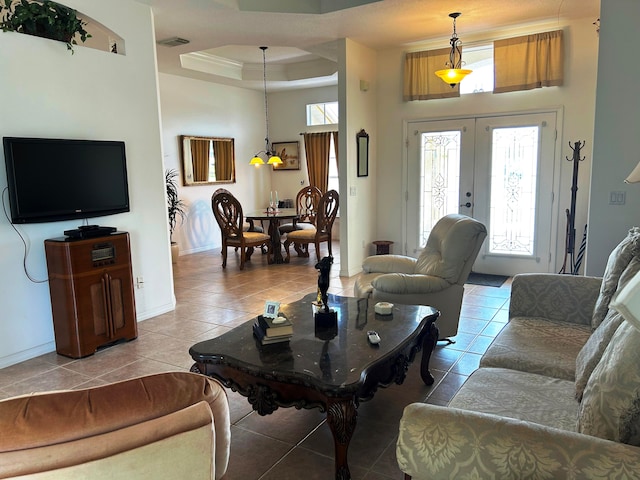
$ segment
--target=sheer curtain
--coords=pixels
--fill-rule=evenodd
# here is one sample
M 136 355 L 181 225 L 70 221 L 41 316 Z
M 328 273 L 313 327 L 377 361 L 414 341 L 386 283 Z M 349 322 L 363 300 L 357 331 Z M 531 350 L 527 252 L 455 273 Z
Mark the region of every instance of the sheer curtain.
M 331 138 L 332 132 L 322 132 L 318 133 L 305 133 L 304 138 L 306 158 L 310 185 L 318 187 L 323 194 L 327 191 L 328 183 L 330 148 Z
M 494 93 L 499 93 L 538 88 L 548 86 L 559 86 L 563 84 L 563 69 L 564 63 L 563 40 L 563 30 L 548 32 L 495 41 L 494 44 L 494 62 L 495 80 Z
M 436 71 L 446 68 L 446 64 L 449 60 L 450 48 L 407 53 L 405 57 L 404 70 L 404 82 L 403 97 L 404 101 L 421 100 L 444 98 L 459 97 L 459 84 L 453 88 L 447 84 L 435 74 Z
M 208 181 L 209 177 L 209 140 L 199 139 L 191 139 L 191 152 L 193 168 L 194 181 L 199 182 Z

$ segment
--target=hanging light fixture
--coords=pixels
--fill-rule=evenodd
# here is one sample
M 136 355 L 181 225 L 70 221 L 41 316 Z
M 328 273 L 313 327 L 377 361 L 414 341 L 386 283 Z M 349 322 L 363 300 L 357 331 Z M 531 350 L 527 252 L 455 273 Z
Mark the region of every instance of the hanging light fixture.
M 449 68 L 436 71 L 435 74 L 448 84 L 453 88 L 463 80 L 466 75 L 472 73 L 472 70 L 462 69 L 461 43 L 456 32 L 456 19 L 462 14 L 458 12 L 448 14 L 453 20 L 453 33 L 450 40 L 451 48 L 449 61 L 445 63 Z
M 281 159 L 272 147 L 272 145 L 269 140 L 268 109 L 266 74 L 266 51 L 268 47 L 264 46 L 258 47 L 262 50 L 263 60 L 263 72 L 264 92 L 265 114 L 266 135 L 265 140 L 265 150 L 257 152 L 250 161 L 250 165 L 255 165 L 256 167 L 265 163 L 261 155 L 264 154 L 267 159 L 267 164 L 278 165 L 283 163 Z

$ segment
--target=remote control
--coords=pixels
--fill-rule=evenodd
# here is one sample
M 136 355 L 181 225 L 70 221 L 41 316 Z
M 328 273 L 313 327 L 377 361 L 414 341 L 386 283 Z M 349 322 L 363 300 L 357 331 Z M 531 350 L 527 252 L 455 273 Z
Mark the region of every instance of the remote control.
M 369 343 L 373 345 L 377 345 L 379 344 L 381 340 L 377 332 L 375 331 L 368 331 L 367 334 Z

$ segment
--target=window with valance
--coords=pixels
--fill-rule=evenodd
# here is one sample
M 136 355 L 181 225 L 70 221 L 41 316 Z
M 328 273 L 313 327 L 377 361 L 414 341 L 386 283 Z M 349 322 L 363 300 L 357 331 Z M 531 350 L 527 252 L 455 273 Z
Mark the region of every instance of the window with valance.
M 559 86 L 563 84 L 564 59 L 563 38 L 563 30 L 553 31 L 494 41 L 494 93 L 500 93 L 552 86 Z M 405 101 L 455 97 L 459 96 L 459 86 L 452 88 L 435 75 L 435 71 L 443 68 L 449 57 L 450 48 L 407 53 L 405 57 L 403 97 Z

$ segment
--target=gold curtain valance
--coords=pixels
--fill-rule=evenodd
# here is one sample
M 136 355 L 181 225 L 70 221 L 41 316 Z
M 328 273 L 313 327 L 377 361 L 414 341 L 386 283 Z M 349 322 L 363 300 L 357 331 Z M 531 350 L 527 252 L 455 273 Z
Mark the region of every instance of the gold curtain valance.
M 405 57 L 404 70 L 404 82 L 403 97 L 404 101 L 436 99 L 437 98 L 450 98 L 459 96 L 459 85 L 453 88 L 449 85 L 443 82 L 439 77 L 435 75 L 435 72 L 444 68 L 449 59 L 450 48 L 442 49 L 407 53 Z
M 563 30 L 548 32 L 501 40 L 494 42 L 494 93 L 500 93 L 538 88 L 550 86 L 561 86 L 563 82 L 564 61 L 563 40 Z

